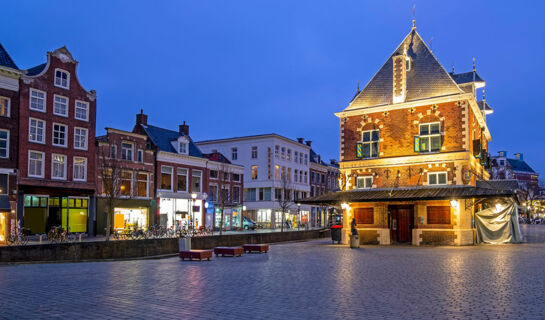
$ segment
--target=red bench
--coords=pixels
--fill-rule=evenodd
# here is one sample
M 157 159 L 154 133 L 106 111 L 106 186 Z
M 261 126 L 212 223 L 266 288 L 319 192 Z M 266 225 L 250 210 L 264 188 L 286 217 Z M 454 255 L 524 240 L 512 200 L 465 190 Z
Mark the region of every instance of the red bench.
M 232 256 L 237 256 L 241 257 L 244 252 L 242 247 L 218 247 L 214 248 L 214 253 L 217 257 L 218 255 L 225 256 L 225 255 Z
M 243 245 L 244 252 L 252 252 L 267 253 L 269 250 L 269 245 L 267 244 L 247 244 Z
M 184 250 L 186 251 L 181 251 L 180 250 L 179 255 L 182 260 L 185 260 L 187 257 L 190 261 L 194 259 L 199 259 L 197 260 L 202 261 L 204 259 L 210 260 L 212 256 L 212 250 Z

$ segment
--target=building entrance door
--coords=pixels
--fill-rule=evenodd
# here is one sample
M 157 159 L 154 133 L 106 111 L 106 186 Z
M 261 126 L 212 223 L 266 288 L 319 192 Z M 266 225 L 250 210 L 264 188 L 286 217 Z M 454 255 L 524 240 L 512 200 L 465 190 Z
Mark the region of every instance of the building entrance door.
M 389 222 L 391 234 L 391 238 L 392 242 L 403 243 L 410 243 L 412 240 L 412 232 L 414 216 L 414 206 L 389 206 L 388 208 L 390 217 Z

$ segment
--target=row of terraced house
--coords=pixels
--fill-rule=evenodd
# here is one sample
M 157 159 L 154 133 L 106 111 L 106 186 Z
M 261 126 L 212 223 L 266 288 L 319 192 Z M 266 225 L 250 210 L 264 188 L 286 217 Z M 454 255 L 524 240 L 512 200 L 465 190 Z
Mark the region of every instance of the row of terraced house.
M 25 70 L 19 68 L 0 44 L 0 241 L 18 225 L 29 229 L 34 234 L 42 234 L 54 226 L 62 226 L 73 232 L 81 232 L 93 235 L 103 233 L 107 225 L 122 229 L 160 224 L 166 226 L 220 226 L 220 207 L 224 213 L 225 229 L 244 228 L 244 219 L 256 221 L 265 227 L 279 227 L 278 201 L 280 196 L 293 201 L 287 216 L 297 224 L 325 225 L 326 217 L 323 208 L 307 205 L 297 206 L 294 200 L 333 191 L 337 186 L 338 168 L 335 162 L 325 163 L 312 149 L 309 141 L 294 140 L 275 134 L 269 134 L 196 143 L 189 134 L 189 126 L 185 122 L 175 131 L 148 124 L 148 116 L 141 111 L 136 117 L 136 123 L 131 131 L 106 128 L 106 135 L 96 136 L 97 96 L 95 90 L 86 90 L 79 82 L 76 73 L 78 63 L 65 47 L 47 53 L 47 62 Z M 279 192 L 279 182 L 284 176 L 290 180 L 290 191 Z M 232 141 L 228 149 L 222 147 L 226 140 Z

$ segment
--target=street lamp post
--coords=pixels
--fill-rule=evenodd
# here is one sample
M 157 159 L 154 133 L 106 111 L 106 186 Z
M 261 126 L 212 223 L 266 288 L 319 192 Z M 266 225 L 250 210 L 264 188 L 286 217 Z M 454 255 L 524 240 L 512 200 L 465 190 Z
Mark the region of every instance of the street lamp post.
M 190 204 L 191 208 L 191 215 L 192 233 L 193 237 L 195 234 L 195 229 L 194 231 L 195 225 L 194 207 L 194 202 L 197 197 L 197 195 L 196 193 L 192 193 L 191 196 L 191 200 Z
M 302 221 L 300 212 L 300 208 L 301 204 L 299 203 L 297 203 L 297 211 L 299 219 L 298 224 L 298 230 L 300 230 L 301 221 Z

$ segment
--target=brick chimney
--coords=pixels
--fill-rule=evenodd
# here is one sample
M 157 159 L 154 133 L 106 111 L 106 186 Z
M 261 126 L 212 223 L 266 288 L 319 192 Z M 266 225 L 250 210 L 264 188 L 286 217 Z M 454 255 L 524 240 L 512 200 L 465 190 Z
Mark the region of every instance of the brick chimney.
M 189 127 L 186 123 L 184 120 L 182 125 L 179 125 L 179 133 L 185 135 L 185 136 L 189 136 Z
M 143 114 L 143 110 L 142 108 L 140 114 L 137 114 L 136 117 L 136 124 L 139 125 L 147 125 L 147 121 L 148 117 L 146 114 Z
M 507 155 L 507 151 L 499 151 L 498 153 L 500 157 L 506 157 Z
M 523 154 L 521 153 L 516 153 L 515 154 L 514 153 L 515 159 L 519 160 L 523 160 Z
M 298 143 L 299 143 L 303 144 L 304 142 L 304 138 L 297 138 Z
M 312 141 L 308 140 L 306 140 L 305 143 L 307 146 L 311 147 L 311 145 Z
M 332 165 L 336 165 L 337 163 L 336 159 L 330 159 L 330 164 Z

